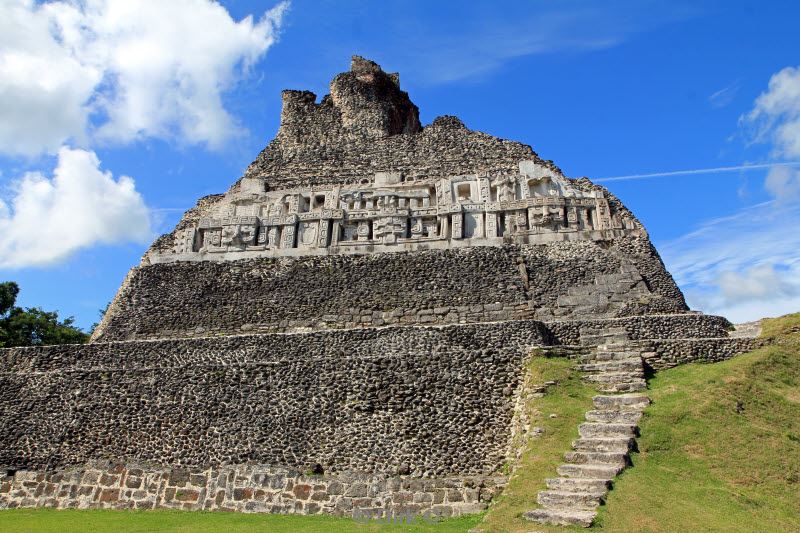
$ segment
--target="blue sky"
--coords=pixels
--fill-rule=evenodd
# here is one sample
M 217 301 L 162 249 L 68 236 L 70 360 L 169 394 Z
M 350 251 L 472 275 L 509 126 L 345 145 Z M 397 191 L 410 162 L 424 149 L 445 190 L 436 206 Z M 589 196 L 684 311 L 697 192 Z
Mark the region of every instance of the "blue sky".
M 91 0 L 82 3 L 0 0 L 0 277 L 21 283 L 20 305 L 57 309 L 87 328 L 156 235 L 168 231 L 200 196 L 225 191 L 277 131 L 281 88 L 310 89 L 323 96 L 331 76 L 348 68 L 350 54 L 364 55 L 401 74 L 401 84 L 420 108 L 423 124 L 443 114 L 459 115 L 468 127 L 530 144 L 543 158 L 554 160 L 568 176 L 597 180 L 682 171 L 696 172 L 603 181 L 644 223 L 694 309 L 723 314 L 737 321 L 800 310 L 800 165 L 800 114 L 800 39 L 797 35 L 800 5 L 790 1 L 754 2 L 346 2 L 152 1 Z M 749 166 L 755 168 L 712 172 L 704 169 Z

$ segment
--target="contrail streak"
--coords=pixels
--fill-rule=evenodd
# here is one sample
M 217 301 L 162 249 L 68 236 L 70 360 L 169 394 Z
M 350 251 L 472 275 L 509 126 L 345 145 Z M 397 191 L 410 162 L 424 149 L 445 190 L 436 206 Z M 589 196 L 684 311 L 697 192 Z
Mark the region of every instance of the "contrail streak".
M 800 160 L 793 162 L 782 162 L 721 167 L 673 171 L 610 177 L 596 179 L 591 181 L 598 182 L 603 182 L 633 180 L 644 179 L 658 177 L 676 176 L 698 174 L 709 174 L 738 171 L 743 170 L 770 168 L 780 166 L 800 166 Z

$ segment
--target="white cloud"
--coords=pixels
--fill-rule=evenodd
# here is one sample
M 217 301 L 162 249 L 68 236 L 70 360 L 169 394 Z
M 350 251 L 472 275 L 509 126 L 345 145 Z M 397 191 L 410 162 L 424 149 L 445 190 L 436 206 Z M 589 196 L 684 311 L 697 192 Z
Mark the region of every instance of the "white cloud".
M 750 168 L 769 168 L 764 181 L 764 189 L 774 199 L 742 209 L 732 215 L 707 221 L 694 231 L 663 245 L 661 249 L 665 262 L 684 291 L 691 306 L 709 313 L 724 315 L 735 321 L 753 320 L 765 316 L 775 316 L 800 310 L 800 228 L 800 172 L 795 161 L 747 166 Z M 769 143 L 775 156 L 800 157 L 800 69 L 789 67 L 771 76 L 767 90 L 756 99 L 752 110 L 739 119 L 742 126 L 755 128 L 754 141 Z
M 718 283 L 723 299 L 732 304 L 749 301 L 754 299 L 759 300 L 790 297 L 800 294 L 800 278 L 794 277 L 790 279 L 784 276 L 784 272 L 778 271 L 773 264 L 762 264 L 753 267 L 742 273 L 734 272 L 725 272 L 719 278 Z
M 784 166 L 782 167 L 774 167 L 770 170 L 765 179 L 765 189 L 780 202 L 787 202 L 800 200 L 800 170 Z
M 800 226 L 800 206 L 795 203 L 770 201 L 743 209 L 730 216 L 709 220 L 694 231 L 659 247 L 666 264 L 678 283 L 685 292 L 690 306 L 712 314 L 720 314 L 738 322 L 800 310 L 800 232 L 793 229 Z
M 0 152 L 31 155 L 44 151 L 56 151 L 64 139 L 82 137 L 90 111 L 88 104 L 95 87 L 102 81 L 102 72 L 93 66 L 82 62 L 70 54 L 51 32 L 51 18 L 42 10 L 37 10 L 28 2 L 0 1 Z
M 12 185 L 13 197 L 8 205 L 0 200 L 0 268 L 14 268 L 47 265 L 64 259 L 77 250 L 99 243 L 109 244 L 127 241 L 143 242 L 152 237 L 148 210 L 130 177 L 122 176 L 115 181 L 111 173 L 100 171 L 100 162 L 94 152 L 77 149 L 62 148 L 58 153 L 58 162 L 51 180 L 38 172 L 28 173 Z
M 288 3 L 280 3 L 256 22 L 249 16 L 236 23 L 222 6 L 210 0 L 141 0 L 133 3 L 126 0 L 63 0 L 36 4 L 31 0 L 0 0 L 0 153 L 31 155 L 53 151 L 70 139 L 82 142 L 88 133 L 104 140 L 126 142 L 146 137 L 177 138 L 187 142 L 217 146 L 237 133 L 239 126 L 224 107 L 221 96 L 274 42 Z
M 772 76 L 769 82 L 767 91 L 763 93 L 756 99 L 753 109 L 740 119 L 744 124 L 755 127 L 755 141 L 760 142 L 772 142 L 776 154 L 788 157 L 800 157 L 800 68 L 787 67 Z

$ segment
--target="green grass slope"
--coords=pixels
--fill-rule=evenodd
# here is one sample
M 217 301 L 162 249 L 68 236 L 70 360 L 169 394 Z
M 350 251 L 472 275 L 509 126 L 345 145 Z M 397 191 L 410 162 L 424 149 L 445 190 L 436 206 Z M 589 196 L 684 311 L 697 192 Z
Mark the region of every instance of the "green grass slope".
M 722 363 L 686 365 L 658 373 L 649 383 L 649 394 L 653 402 L 640 423 L 639 453 L 633 455 L 634 468 L 627 469 L 617 480 L 592 529 L 613 532 L 800 532 L 800 313 L 763 321 L 763 336 L 769 338 L 771 345 Z M 573 430 L 540 417 L 546 432 L 543 439 L 535 440 L 510 484 L 510 494 L 501 496 L 480 526 L 486 533 L 583 531 L 576 527 L 545 526 L 526 522 L 519 515 L 535 505 L 536 493 L 544 487 L 543 477 L 554 477 L 563 452 L 568 449 L 584 410 L 589 408 L 586 390 L 572 378 L 562 382 L 539 402 L 565 416 L 560 420 L 573 424 Z M 552 367 L 555 361 L 540 360 L 536 364 Z
M 597 523 L 605 531 L 671 532 L 675 531 L 774 532 L 800 532 L 800 313 L 777 319 L 764 321 L 764 335 L 775 338 L 771 345 L 722 363 L 707 365 L 687 365 L 659 373 L 650 383 L 652 404 L 641 423 L 640 453 L 633 456 L 634 468 L 625 471 L 618 480 Z
M 534 357 L 530 365 L 531 383 L 542 383 L 546 381 L 556 381 L 557 385 L 550 387 L 544 397 L 535 399 L 526 406 L 532 425 L 542 429 L 541 435 L 533 439 L 518 464 L 505 491 L 494 503 L 477 530 L 488 533 L 547 531 L 546 526 L 540 526 L 523 520 L 520 514 L 536 506 L 536 496 L 538 491 L 546 489 L 545 478 L 556 477 L 556 467 L 563 463 L 563 454 L 570 449 L 571 442 L 578 437 L 578 427 L 592 403 L 592 396 L 597 393 L 580 379 L 579 373 L 573 370 L 571 360 Z M 553 527 L 553 531 L 564 531 L 564 528 Z
M 650 383 L 650 396 L 654 401 L 641 422 L 640 452 L 633 455 L 634 466 L 619 477 L 593 529 L 614 532 L 800 532 L 800 314 L 764 321 L 764 335 L 772 340 L 769 346 L 722 363 L 687 365 L 658 373 Z M 543 435 L 533 439 L 508 487 L 486 515 L 449 520 L 436 524 L 362 524 L 342 518 L 188 512 L 62 511 L 46 509 L 0 511 L 0 531 L 170 531 L 287 532 L 291 531 L 328 532 L 429 531 L 445 533 L 474 529 L 489 533 L 579 531 L 583 529 L 544 526 L 523 521 L 521 513 L 535 506 L 536 493 L 544 487 L 544 478 L 555 476 L 555 469 L 577 434 L 577 427 L 591 404 L 592 389 L 583 384 L 566 360 L 534 357 L 530 369 L 533 383 L 555 380 L 559 383 L 526 407 L 533 424 L 543 429 Z

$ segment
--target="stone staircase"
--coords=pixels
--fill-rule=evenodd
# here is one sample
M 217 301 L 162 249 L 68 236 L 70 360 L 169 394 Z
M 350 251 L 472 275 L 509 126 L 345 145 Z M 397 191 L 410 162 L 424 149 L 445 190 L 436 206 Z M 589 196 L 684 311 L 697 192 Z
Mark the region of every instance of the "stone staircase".
M 638 392 L 646 389 L 646 382 L 644 378 L 644 369 L 640 351 L 631 345 L 625 329 L 620 327 L 616 328 L 611 327 L 597 333 L 588 333 L 582 332 L 581 339 L 582 343 L 595 346 L 595 350 L 582 357 L 578 369 L 585 374 L 583 378 L 586 382 L 594 383 L 598 391 L 607 393 Z
M 579 438 L 572 443 L 573 450 L 565 454 L 565 463 L 557 468 L 558 478 L 546 479 L 547 489 L 538 493 L 537 500 L 541 507 L 524 513 L 524 519 L 545 524 L 590 526 L 595 518 L 598 506 L 603 503 L 615 477 L 630 464 L 629 453 L 636 448 L 637 424 L 650 400 L 643 392 L 646 388 L 643 364 L 640 354 L 627 343 L 627 335 L 622 328 L 611 328 L 598 333 L 582 333 L 582 343 L 596 345 L 594 350 L 577 356 L 580 370 L 585 373 L 583 379 L 593 384 L 602 394 L 593 397 L 593 409 L 586 412 L 585 421 L 579 427 Z

